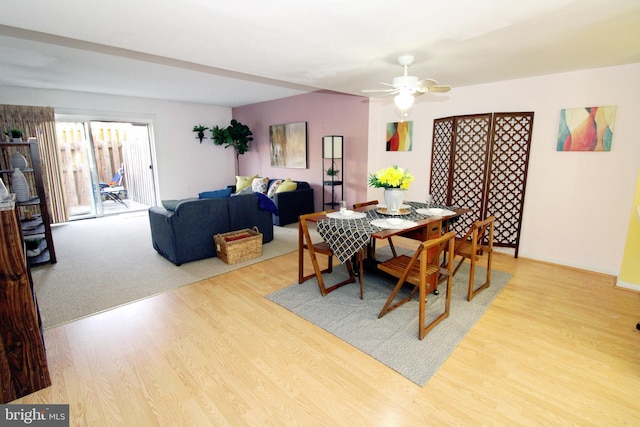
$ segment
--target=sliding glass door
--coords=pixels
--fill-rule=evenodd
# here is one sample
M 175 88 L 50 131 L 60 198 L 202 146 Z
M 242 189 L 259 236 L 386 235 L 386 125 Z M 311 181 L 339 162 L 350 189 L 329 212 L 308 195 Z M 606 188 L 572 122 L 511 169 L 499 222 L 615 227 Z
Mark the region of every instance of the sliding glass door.
M 155 205 L 156 197 L 151 151 L 150 130 L 148 125 L 126 122 L 94 121 L 68 121 L 56 120 L 60 168 L 70 220 L 102 216 L 107 214 L 145 210 L 150 206 Z

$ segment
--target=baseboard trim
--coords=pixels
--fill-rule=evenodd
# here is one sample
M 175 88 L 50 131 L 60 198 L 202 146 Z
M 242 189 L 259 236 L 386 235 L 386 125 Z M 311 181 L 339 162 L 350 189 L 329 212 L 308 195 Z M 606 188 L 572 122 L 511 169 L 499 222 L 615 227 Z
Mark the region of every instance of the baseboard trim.
M 615 286 L 618 287 L 631 290 L 638 292 L 640 292 L 640 285 L 636 284 L 629 283 L 618 280 Z

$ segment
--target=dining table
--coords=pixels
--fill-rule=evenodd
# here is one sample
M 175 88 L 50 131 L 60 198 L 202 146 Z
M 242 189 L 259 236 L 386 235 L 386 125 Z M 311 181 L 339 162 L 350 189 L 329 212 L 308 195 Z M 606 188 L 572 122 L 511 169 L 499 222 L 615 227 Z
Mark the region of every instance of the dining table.
M 370 248 L 373 239 L 386 239 L 393 236 L 402 236 L 421 241 L 440 236 L 443 230 L 447 229 L 448 222 L 470 211 L 470 209 L 452 206 L 428 205 L 422 202 L 408 201 L 403 204 L 395 212 L 391 212 L 383 205 L 372 205 L 359 208 L 346 215 L 338 211 L 316 217 L 318 233 L 330 247 L 338 260 L 343 263 L 354 256 L 362 249 L 368 249 L 371 256 Z

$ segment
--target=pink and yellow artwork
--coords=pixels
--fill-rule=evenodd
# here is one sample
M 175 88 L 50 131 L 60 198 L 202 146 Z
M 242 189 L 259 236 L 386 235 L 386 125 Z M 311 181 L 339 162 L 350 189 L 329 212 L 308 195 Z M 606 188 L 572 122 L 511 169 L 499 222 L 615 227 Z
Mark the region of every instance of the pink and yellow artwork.
M 386 151 L 412 151 L 412 139 L 413 121 L 405 121 L 403 122 L 395 122 L 387 124 L 386 137 Z
M 599 106 L 597 107 L 591 107 L 567 109 L 561 110 L 561 116 L 557 147 L 557 151 L 610 151 L 612 142 L 616 110 L 616 106 Z

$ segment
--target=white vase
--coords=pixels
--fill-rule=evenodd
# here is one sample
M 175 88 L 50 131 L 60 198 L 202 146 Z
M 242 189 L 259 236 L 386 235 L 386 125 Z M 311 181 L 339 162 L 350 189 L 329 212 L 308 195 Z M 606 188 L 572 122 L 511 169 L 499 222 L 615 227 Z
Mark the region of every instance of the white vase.
M 15 168 L 11 178 L 12 188 L 13 193 L 15 193 L 17 202 L 24 202 L 30 199 L 30 191 L 28 183 L 23 173 L 19 168 Z
M 20 168 L 18 169 L 23 170 L 27 168 L 27 160 L 20 152 L 16 151 L 11 155 L 11 165 L 14 169 L 16 168 Z
M 8 198 L 9 194 L 8 190 L 5 185 L 1 178 L 0 179 L 0 201 L 4 200 L 4 199 Z
M 389 211 L 394 207 L 399 210 L 404 200 L 404 190 L 397 188 L 388 188 L 384 190 L 384 197 L 386 206 Z

